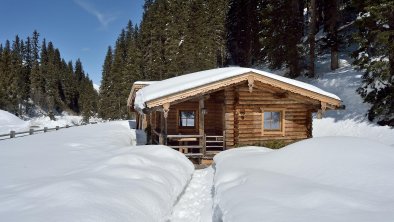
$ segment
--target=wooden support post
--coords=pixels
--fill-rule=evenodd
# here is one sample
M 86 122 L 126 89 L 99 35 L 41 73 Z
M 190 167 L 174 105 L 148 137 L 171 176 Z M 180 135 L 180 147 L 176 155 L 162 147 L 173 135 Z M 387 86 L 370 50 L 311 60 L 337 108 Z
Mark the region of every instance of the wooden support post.
M 205 157 L 206 153 L 205 128 L 204 116 L 206 112 L 204 103 L 204 99 L 203 97 L 199 99 L 199 135 L 203 135 L 202 136 L 200 139 L 199 144 L 202 148 L 202 153 Z
M 44 127 L 44 132 L 45 134 L 48 130 L 48 128 L 46 127 Z
M 32 129 L 29 129 L 29 135 L 33 135 L 34 133 L 34 129 L 30 128 Z
M 16 134 L 16 132 L 14 131 L 10 131 L 10 138 L 15 138 Z
M 141 115 L 137 113 L 136 116 L 136 127 L 134 128 L 139 129 L 139 117 Z
M 150 137 L 149 136 L 148 141 L 149 139 L 148 144 L 153 144 L 153 138 L 154 134 L 153 129 L 154 131 L 153 120 L 153 112 L 152 112 L 150 113 L 149 114 L 149 123 Z
M 167 121 L 169 110 L 170 104 L 168 103 L 164 104 L 163 103 L 163 108 L 161 122 L 161 128 L 162 144 L 167 145 Z
M 321 109 L 318 110 L 317 115 L 317 119 L 322 119 L 323 116 L 327 108 L 327 104 L 325 102 L 321 102 Z
M 147 116 L 148 115 L 144 114 L 142 116 L 142 125 L 141 123 L 142 128 L 140 129 L 145 130 L 146 129 L 148 125 Z

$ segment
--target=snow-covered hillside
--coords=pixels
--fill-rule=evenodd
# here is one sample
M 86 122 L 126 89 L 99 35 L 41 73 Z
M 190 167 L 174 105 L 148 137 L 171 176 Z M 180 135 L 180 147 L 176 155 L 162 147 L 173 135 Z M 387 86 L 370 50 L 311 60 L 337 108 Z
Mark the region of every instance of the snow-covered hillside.
M 133 134 L 127 121 L 83 126 L 49 133 L 8 140 L 0 141 L 0 221 L 164 221 L 171 213 L 173 205 L 190 179 L 193 171 L 193 166 L 184 155 L 167 147 L 159 146 L 148 146 L 132 147 Z

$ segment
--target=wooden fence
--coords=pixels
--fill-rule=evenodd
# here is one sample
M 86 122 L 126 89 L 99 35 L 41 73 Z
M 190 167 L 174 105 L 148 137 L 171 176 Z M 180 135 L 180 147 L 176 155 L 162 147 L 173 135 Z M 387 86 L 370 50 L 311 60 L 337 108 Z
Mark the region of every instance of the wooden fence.
M 38 132 L 42 132 L 46 133 L 52 131 L 56 131 L 62 129 L 74 127 L 86 125 L 88 124 L 81 124 L 79 125 L 67 125 L 62 127 L 56 126 L 52 128 L 45 127 L 42 129 L 35 129 L 31 128 L 27 131 L 16 132 L 16 131 L 11 130 L 9 134 L 1 134 L 0 136 L 0 140 L 3 139 L 7 139 L 8 136 L 9 140 L 11 138 L 16 138 L 16 135 L 22 135 L 24 134 L 29 135 L 33 135 L 33 134 Z M 93 122 L 89 124 L 97 124 L 97 122 Z

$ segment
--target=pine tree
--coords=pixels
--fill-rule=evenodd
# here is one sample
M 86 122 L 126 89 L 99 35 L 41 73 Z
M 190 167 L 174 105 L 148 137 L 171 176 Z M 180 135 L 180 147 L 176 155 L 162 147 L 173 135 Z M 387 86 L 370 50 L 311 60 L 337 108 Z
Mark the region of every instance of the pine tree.
M 3 55 L 4 49 L 3 51 L 3 46 L 0 42 L 0 109 L 4 109 L 6 104 L 5 88 L 4 87 L 5 75 L 3 73 L 4 66 L 3 59 Z
M 316 26 L 316 22 L 317 18 L 316 14 L 317 14 L 316 4 L 316 0 L 311 0 L 310 3 L 310 8 L 309 8 L 311 16 L 310 15 L 309 32 L 308 38 L 309 40 L 309 60 L 308 73 L 308 77 L 312 78 L 313 77 L 315 76 L 315 42 Z
M 282 0 L 278 1 L 268 0 L 262 3 L 259 7 L 262 20 L 262 25 L 260 33 L 263 56 L 268 63 L 270 68 L 277 69 L 284 67 L 288 68 L 287 76 L 294 78 L 300 75 L 301 71 L 301 67 L 300 63 L 302 59 L 302 53 L 300 45 L 303 34 L 303 10 L 302 3 L 297 0 L 286 1 Z
M 230 58 L 229 64 L 249 67 L 258 63 L 260 59 L 260 48 L 261 48 L 258 35 L 260 30 L 260 24 L 259 6 L 260 2 L 251 0 L 229 0 L 229 9 L 226 23 L 227 29 L 227 46 Z
M 30 88 L 31 92 L 31 96 L 30 96 L 39 106 L 42 95 L 41 84 L 41 80 L 40 63 L 40 59 L 39 55 L 40 53 L 39 38 L 39 34 L 36 30 L 33 32 L 31 44 L 32 58 L 32 69 L 30 75 L 30 84 L 31 84 Z
M 112 117 L 111 113 L 115 113 L 114 108 L 115 107 L 108 105 L 111 104 L 111 100 L 114 100 L 114 93 L 113 84 L 114 82 L 111 70 L 112 70 L 113 58 L 113 54 L 112 49 L 109 45 L 103 66 L 102 71 L 102 78 L 100 88 L 99 101 L 98 105 L 99 109 L 99 115 L 101 118 L 108 119 Z
M 97 101 L 98 97 L 97 93 L 94 88 L 93 85 L 92 81 L 90 80 L 88 75 L 83 79 L 81 83 L 81 95 L 80 100 L 81 114 L 83 117 L 84 122 L 89 122 L 90 117 L 94 116 L 97 112 Z
M 49 60 L 47 46 L 46 39 L 44 38 L 42 42 L 41 48 L 40 59 L 40 68 L 39 79 L 39 83 L 38 87 L 39 87 L 40 96 L 36 102 L 46 111 L 49 111 L 48 101 L 47 100 L 46 87 L 46 83 L 48 75 L 48 66 Z
M 166 0 L 157 0 L 152 3 L 149 1 L 146 2 L 145 10 L 143 15 L 143 19 L 141 23 L 141 30 L 142 44 L 141 48 L 143 49 L 142 53 L 143 57 L 143 61 L 144 65 L 143 74 L 146 79 L 156 80 L 160 80 L 164 79 L 167 72 L 166 64 L 167 60 L 165 52 L 165 43 L 167 39 L 165 33 L 165 28 L 169 21 L 168 5 Z M 115 61 L 116 59 L 116 51 L 115 53 Z
M 12 78 L 12 85 L 9 89 L 10 97 L 13 104 L 15 110 L 14 112 L 20 115 L 24 114 L 23 113 L 23 100 L 25 100 L 27 96 L 25 91 L 27 86 L 27 82 L 25 80 L 25 76 L 23 64 L 23 57 L 24 45 L 22 41 L 17 34 L 13 43 L 11 56 L 12 60 L 11 72 Z
M 354 64 L 366 72 L 362 75 L 363 85 L 357 90 L 364 99 L 363 101 L 372 105 L 368 113 L 368 117 L 371 121 L 375 120 L 378 124 L 394 126 L 394 36 L 394 2 L 389 0 L 378 0 L 374 1 L 363 1 L 359 6 L 362 10 L 356 22 L 359 29 L 355 36 L 355 40 L 359 44 L 359 48 L 352 54 L 355 59 Z
M 324 26 L 325 30 L 328 32 L 327 39 L 327 44 L 330 48 L 331 54 L 331 70 L 335 70 L 335 69 L 339 68 L 338 56 L 339 52 L 339 46 L 340 40 L 338 35 L 338 31 L 339 9 L 339 4 L 338 0 L 326 0 L 324 1 L 325 9 L 324 13 L 325 15 L 325 21 L 326 19 Z

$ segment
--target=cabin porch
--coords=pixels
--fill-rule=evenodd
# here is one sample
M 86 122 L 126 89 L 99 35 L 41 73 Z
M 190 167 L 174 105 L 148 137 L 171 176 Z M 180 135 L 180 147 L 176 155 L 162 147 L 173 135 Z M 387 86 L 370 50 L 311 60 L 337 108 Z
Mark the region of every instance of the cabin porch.
M 151 144 L 161 144 L 169 146 L 185 154 L 190 159 L 198 163 L 205 159 L 211 159 L 217 153 L 225 149 L 224 112 L 224 90 L 183 101 L 176 104 L 172 104 L 168 107 L 150 112 L 149 124 L 151 127 Z

